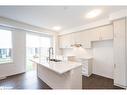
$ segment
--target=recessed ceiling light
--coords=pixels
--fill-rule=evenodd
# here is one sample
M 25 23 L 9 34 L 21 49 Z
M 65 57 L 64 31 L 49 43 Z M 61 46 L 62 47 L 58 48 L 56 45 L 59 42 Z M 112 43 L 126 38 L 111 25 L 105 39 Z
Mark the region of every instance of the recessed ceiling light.
M 84 17 L 89 18 L 93 18 L 101 14 L 102 11 L 99 9 L 95 9 L 91 11 Z
M 54 26 L 52 29 L 56 31 L 62 30 L 61 29 L 61 27 L 59 26 Z

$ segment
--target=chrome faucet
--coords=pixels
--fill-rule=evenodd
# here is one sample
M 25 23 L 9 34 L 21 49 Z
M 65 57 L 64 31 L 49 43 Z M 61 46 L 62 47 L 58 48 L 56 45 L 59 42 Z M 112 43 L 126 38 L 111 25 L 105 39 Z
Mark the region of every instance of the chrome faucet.
M 54 54 L 53 47 L 50 47 L 49 50 L 49 57 L 48 60 L 50 61 L 59 62 L 62 61 L 54 58 L 53 57 Z M 51 57 L 52 55 L 52 59 Z M 55 57 L 55 56 L 54 55 L 54 57 Z
M 49 60 L 51 60 L 51 55 L 53 58 L 53 53 L 54 55 L 53 51 L 53 47 L 50 47 L 49 50 Z

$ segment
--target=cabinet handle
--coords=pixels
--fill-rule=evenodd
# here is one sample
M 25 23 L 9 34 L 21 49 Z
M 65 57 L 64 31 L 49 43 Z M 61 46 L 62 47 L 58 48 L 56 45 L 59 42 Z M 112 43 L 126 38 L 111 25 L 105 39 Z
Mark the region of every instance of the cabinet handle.
M 116 64 L 114 64 L 114 68 L 116 68 Z

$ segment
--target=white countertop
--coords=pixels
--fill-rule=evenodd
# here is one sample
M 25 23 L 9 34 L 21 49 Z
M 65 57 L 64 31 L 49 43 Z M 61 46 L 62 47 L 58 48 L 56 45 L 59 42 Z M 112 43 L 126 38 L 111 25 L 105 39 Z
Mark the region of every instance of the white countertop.
M 49 61 L 51 62 L 45 61 L 39 62 L 41 61 L 32 59 L 31 61 L 36 62 L 34 63 L 40 64 L 40 65 L 45 67 L 59 74 L 62 74 L 67 72 L 82 65 L 81 63 L 69 61 L 67 62 L 55 62 Z

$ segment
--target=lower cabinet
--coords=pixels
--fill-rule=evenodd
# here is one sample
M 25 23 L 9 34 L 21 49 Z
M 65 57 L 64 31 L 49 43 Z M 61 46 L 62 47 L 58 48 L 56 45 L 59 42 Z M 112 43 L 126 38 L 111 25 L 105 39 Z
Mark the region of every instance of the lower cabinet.
M 85 59 L 84 61 L 83 59 L 82 66 L 82 75 L 87 76 L 89 77 L 92 73 L 92 59 Z

